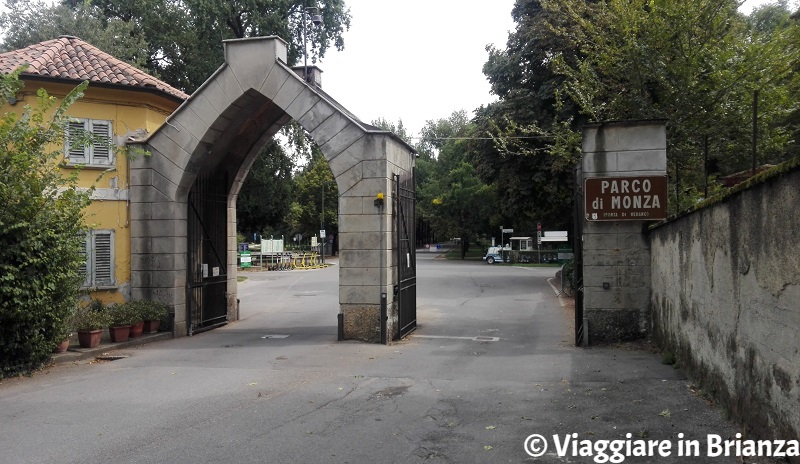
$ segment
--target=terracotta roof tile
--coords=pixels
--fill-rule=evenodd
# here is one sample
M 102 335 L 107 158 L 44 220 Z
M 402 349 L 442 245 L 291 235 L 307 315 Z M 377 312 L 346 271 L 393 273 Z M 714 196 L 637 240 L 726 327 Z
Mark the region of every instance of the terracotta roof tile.
M 138 88 L 155 88 L 166 94 L 184 100 L 190 97 L 183 92 L 116 58 L 77 38 L 64 36 L 59 38 L 39 43 L 20 49 L 0 54 L 0 73 L 10 73 L 23 64 L 28 63 L 29 67 L 23 75 L 28 75 L 115 84 Z

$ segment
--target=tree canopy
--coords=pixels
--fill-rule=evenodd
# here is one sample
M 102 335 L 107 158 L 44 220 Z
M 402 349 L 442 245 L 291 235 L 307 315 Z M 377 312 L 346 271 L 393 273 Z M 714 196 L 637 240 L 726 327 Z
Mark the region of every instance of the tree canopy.
M 50 7 L 41 1 L 6 0 L 7 11 L 0 22 L 6 33 L 2 46 L 6 51 L 64 35 L 76 35 L 118 58 L 139 66 L 173 86 L 191 94 L 223 63 L 222 40 L 275 35 L 289 41 L 289 61 L 294 64 L 303 56 L 303 21 L 306 21 L 308 56 L 312 64 L 332 47 L 344 49 L 343 33 L 350 27 L 350 13 L 343 0 L 319 0 L 313 13 L 322 15 L 323 25 L 316 28 L 310 21 L 311 10 L 306 10 L 306 0 L 137 0 L 64 0 Z
M 498 177 L 505 179 L 498 187 L 504 209 L 518 216 L 521 205 L 530 205 L 537 215 L 556 221 L 567 212 L 572 187 L 572 168 L 579 158 L 580 127 L 587 121 L 658 118 L 667 120 L 669 173 L 675 200 L 670 206 L 673 212 L 685 208 L 699 197 L 706 179 L 701 146 L 708 139 L 713 166 L 724 175 L 749 167 L 751 149 L 753 100 L 758 91 L 758 163 L 780 161 L 792 155 L 790 143 L 797 129 L 791 118 L 797 111 L 798 26 L 790 20 L 785 3 L 758 10 L 749 18 L 737 12 L 737 0 L 692 0 L 681 2 L 665 0 L 607 0 L 589 3 L 583 0 L 518 0 L 512 13 L 517 23 L 504 50 L 489 48 L 490 57 L 483 69 L 500 101 L 480 110 L 475 124 L 493 136 L 493 142 L 474 144 L 478 171 L 485 180 Z

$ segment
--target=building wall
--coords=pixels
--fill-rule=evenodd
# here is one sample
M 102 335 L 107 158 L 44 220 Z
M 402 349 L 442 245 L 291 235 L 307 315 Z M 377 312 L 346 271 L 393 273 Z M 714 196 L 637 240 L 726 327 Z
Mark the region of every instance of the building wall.
M 113 166 L 100 168 L 87 166 L 81 169 L 78 175 L 79 186 L 84 188 L 95 187 L 91 205 L 86 209 L 86 224 L 89 229 L 114 230 L 115 286 L 91 291 L 90 297 L 99 299 L 107 303 L 124 301 L 130 297 L 131 263 L 129 208 L 129 161 L 126 156 L 115 155 Z M 151 133 L 163 124 L 167 116 L 178 107 L 178 103 L 156 95 L 132 90 L 97 88 L 89 86 L 83 97 L 71 106 L 67 114 L 74 117 L 112 121 L 115 142 L 122 147 L 130 136 Z M 75 86 L 43 80 L 28 80 L 22 93 L 22 101 L 15 106 L 5 105 L 3 111 L 23 112 L 25 105 L 36 105 L 36 91 L 41 88 L 61 101 Z M 65 168 L 66 173 L 74 168 Z
M 663 350 L 674 353 L 682 368 L 755 436 L 788 439 L 800 435 L 800 256 L 798 249 L 800 242 L 800 165 L 733 194 L 718 202 L 655 228 L 650 234 L 652 281 L 651 299 L 653 335 Z

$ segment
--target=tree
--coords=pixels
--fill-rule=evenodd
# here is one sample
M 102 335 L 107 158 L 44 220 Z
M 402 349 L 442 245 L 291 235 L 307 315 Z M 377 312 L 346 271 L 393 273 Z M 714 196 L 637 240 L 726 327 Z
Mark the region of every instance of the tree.
M 4 51 L 20 49 L 33 44 L 57 38 L 63 35 L 77 36 L 106 52 L 120 59 L 140 68 L 144 66 L 148 57 L 147 43 L 141 30 L 137 29 L 135 23 L 106 18 L 100 9 L 85 3 L 78 4 L 74 9 L 61 5 L 48 5 L 40 1 L 16 0 L 6 0 L 6 11 L 0 17 L 0 28 L 6 32 L 1 46 Z
M 567 78 L 564 89 L 573 103 L 594 120 L 662 118 L 667 120 L 668 157 L 675 200 L 671 211 L 681 210 L 693 203 L 697 196 L 690 194 L 705 182 L 705 171 L 699 143 L 706 137 L 710 138 L 712 155 L 728 173 L 750 167 L 752 105 L 754 93 L 759 92 L 759 149 L 762 161 L 782 159 L 789 138 L 786 129 L 778 124 L 792 107 L 790 77 L 800 55 L 794 27 L 762 33 L 748 28 L 744 17 L 737 12 L 738 4 L 735 0 L 695 0 L 677 3 L 664 0 L 610 0 L 599 2 L 541 0 L 543 8 L 552 14 L 561 13 L 568 24 L 550 22 L 551 26 L 562 40 L 572 43 L 579 53 L 573 57 L 555 56 L 551 62 L 554 70 Z
M 228 39 L 275 35 L 289 41 L 289 63 L 294 64 L 303 56 L 303 19 L 310 19 L 304 10 L 307 0 L 184 0 L 180 2 L 169 0 L 89 0 L 91 4 L 100 8 L 106 18 L 134 24 L 147 40 L 148 56 L 145 68 L 168 83 L 189 93 L 198 88 L 223 62 L 222 41 Z M 314 27 L 308 22 L 306 28 L 310 62 L 316 62 L 332 45 L 341 51 L 344 47 L 343 32 L 350 27 L 350 14 L 343 0 L 320 0 L 318 12 L 323 17 L 323 27 Z M 79 0 L 62 0 L 64 4 L 78 9 Z
M 498 212 L 503 216 L 502 225 L 514 224 L 517 229 L 532 229 L 538 221 L 553 227 L 569 227 L 571 220 L 572 195 L 574 182 L 574 168 L 580 158 L 579 141 L 573 135 L 588 118 L 579 114 L 575 105 L 563 97 L 561 90 L 566 78 L 553 70 L 551 63 L 554 56 L 574 56 L 576 52 L 572 44 L 559 38 L 552 25 L 563 21 L 561 13 L 547 10 L 537 0 L 518 0 L 511 12 L 517 26 L 509 36 L 505 49 L 488 46 L 489 58 L 482 69 L 499 100 L 477 110 L 474 121 L 477 136 L 467 146 L 480 179 L 494 186 L 498 196 Z
M 469 162 L 467 150 L 469 140 L 474 134 L 474 129 L 470 126 L 465 111 L 456 111 L 448 118 L 428 121 L 422 131 L 422 138 L 418 146 L 421 155 L 417 163 L 417 199 L 419 218 L 430 222 L 431 226 L 440 236 L 459 237 L 461 242 L 461 257 L 464 258 L 472 239 L 484 236 L 490 229 L 492 222 L 497 220 L 497 202 L 494 188 L 481 181 L 473 165 Z
M 273 140 L 267 144 L 254 162 L 242 187 L 237 199 L 237 231 L 250 238 L 255 233 L 266 235 L 280 235 L 289 233 L 288 226 L 284 221 L 289 212 L 292 199 L 292 175 L 293 163 L 280 144 Z
M 796 92 L 797 28 L 767 16 L 748 28 L 735 0 L 689 0 L 681 3 L 664 0 L 607 0 L 588 2 L 581 0 L 518 0 L 513 13 L 517 26 L 503 51 L 490 48 L 490 57 L 483 69 L 501 100 L 480 110 L 476 124 L 494 138 L 491 143 L 475 142 L 477 168 L 483 179 L 504 178 L 499 188 L 505 213 L 520 214 L 525 203 L 534 205 L 535 215 L 557 221 L 566 215 L 573 182 L 571 168 L 579 158 L 580 127 L 589 120 L 667 118 L 670 186 L 677 200 L 669 205 L 674 212 L 694 202 L 705 180 L 701 144 L 708 135 L 715 164 L 728 173 L 749 167 L 753 93 L 759 90 L 759 162 L 784 160 L 792 128 L 787 125 L 789 113 L 796 107 L 791 96 Z M 524 188 L 532 177 L 533 191 Z
M 63 159 L 64 136 L 68 119 L 65 112 L 69 105 L 82 95 L 86 82 L 72 91 L 58 106 L 55 99 L 40 88 L 36 107 L 26 106 L 22 115 L 7 113 L 0 118 L 0 202 L 3 206 L 0 210 L 0 378 L 33 370 L 48 360 L 54 346 L 64 339 L 69 317 L 77 304 L 78 291 L 83 278 L 79 271 L 83 259 L 80 253 L 82 243 L 83 209 L 88 203 L 89 194 L 77 188 L 77 173 L 66 177 L 58 165 Z M 18 78 L 21 69 L 10 75 L 0 76 L 1 88 L 4 98 L 15 94 L 22 86 Z
M 293 199 L 288 221 L 292 229 L 292 233 L 299 233 L 306 237 L 317 234 L 323 222 L 329 234 L 334 233 L 338 230 L 338 192 L 334 178 L 327 161 L 319 149 L 314 145 L 312 157 L 305 169 L 296 175 L 294 186 Z M 324 195 L 324 218 L 321 212 Z

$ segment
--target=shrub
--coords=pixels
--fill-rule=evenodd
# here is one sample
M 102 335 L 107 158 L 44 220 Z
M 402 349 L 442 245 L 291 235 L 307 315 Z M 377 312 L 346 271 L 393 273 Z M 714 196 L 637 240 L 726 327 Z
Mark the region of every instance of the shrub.
M 123 303 L 121 304 L 116 304 L 109 307 L 110 322 L 109 325 L 113 327 L 132 325 L 139 322 L 138 318 L 138 314 L 135 308 L 135 306 L 130 303 Z
M 101 304 L 91 304 L 77 309 L 73 318 L 73 327 L 75 331 L 89 331 L 102 329 L 109 325 L 111 319 L 107 308 Z
M 77 172 L 66 178 L 57 164 L 63 159 L 63 139 L 68 118 L 65 114 L 67 107 L 83 94 L 84 83 L 68 95 L 60 105 L 43 90 L 39 90 L 36 107 L 26 106 L 22 115 L 7 113 L 0 117 L 0 230 L 0 378 L 28 372 L 41 366 L 50 359 L 53 347 L 61 341 L 77 304 L 79 286 L 83 279 L 80 275 L 83 209 L 88 203 L 88 192 L 77 189 Z M 16 94 L 23 85 L 18 78 L 24 68 L 0 77 L 0 92 L 3 98 Z
M 165 304 L 160 302 L 144 300 L 135 301 L 139 310 L 141 316 L 143 320 L 166 320 L 168 313 L 168 306 Z
M 563 273 L 561 277 L 563 282 L 563 287 L 569 295 L 574 295 L 576 290 L 575 281 L 575 265 L 574 260 L 568 260 L 563 266 Z

